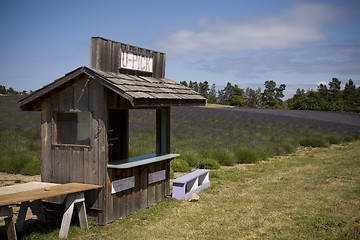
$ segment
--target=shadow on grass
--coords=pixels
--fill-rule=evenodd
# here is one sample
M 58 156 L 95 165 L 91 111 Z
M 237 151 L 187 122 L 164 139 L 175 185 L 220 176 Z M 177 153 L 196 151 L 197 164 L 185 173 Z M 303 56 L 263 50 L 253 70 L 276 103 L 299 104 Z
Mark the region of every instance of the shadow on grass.
M 34 239 L 36 235 L 48 234 L 53 232 L 54 233 L 56 232 L 58 235 L 58 231 L 55 230 L 59 230 L 61 225 L 61 221 L 46 221 L 46 223 L 41 222 L 36 219 L 29 219 L 25 221 L 23 229 L 21 232 L 17 231 L 17 238 L 20 239 Z M 0 226 L 0 239 L 7 239 L 5 225 Z
M 55 238 L 57 240 L 61 226 L 64 210 L 62 205 L 59 205 L 59 208 L 54 212 L 50 212 L 45 211 L 46 222 L 44 223 L 40 222 L 37 218 L 33 218 L 25 220 L 23 228 L 21 232 L 17 231 L 17 239 L 36 239 L 43 238 L 42 234 L 43 235 L 47 235 L 51 239 Z M 69 230 L 69 234 L 77 228 L 80 228 L 79 219 L 78 219 L 76 207 L 75 207 L 70 226 Z M 7 239 L 6 230 L 4 220 L 2 220 L 0 228 L 0 239 Z

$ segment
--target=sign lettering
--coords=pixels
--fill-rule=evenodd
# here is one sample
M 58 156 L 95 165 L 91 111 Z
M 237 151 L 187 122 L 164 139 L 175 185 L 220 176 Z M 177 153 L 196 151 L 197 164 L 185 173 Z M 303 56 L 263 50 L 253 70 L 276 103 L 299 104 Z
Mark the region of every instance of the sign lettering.
M 153 58 L 148 56 L 141 55 L 128 52 L 122 52 L 121 50 L 121 65 L 120 63 L 121 68 L 129 69 L 138 71 L 151 72 L 153 71 Z

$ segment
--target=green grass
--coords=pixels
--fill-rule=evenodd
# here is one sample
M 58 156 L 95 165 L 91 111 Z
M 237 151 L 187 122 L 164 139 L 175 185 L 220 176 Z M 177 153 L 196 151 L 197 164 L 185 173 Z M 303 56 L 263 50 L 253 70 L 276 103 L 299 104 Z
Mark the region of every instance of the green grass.
M 333 145 L 329 148 L 307 148 L 288 156 L 261 162 L 243 167 L 239 165 L 213 170 L 210 176 L 211 186 L 200 193 L 200 200 L 194 203 L 174 200 L 170 202 L 163 202 L 147 209 L 139 210 L 134 214 L 118 220 L 106 226 L 102 227 L 91 224 L 89 231 L 80 230 L 78 226 L 71 225 L 68 239 L 360 239 L 360 141 L 338 145 Z M 28 239 L 57 239 L 59 231 L 57 227 L 51 230 L 46 229 L 46 234 L 34 233 L 24 237 Z
M 187 172 L 191 171 L 191 167 L 189 165 L 185 160 L 179 159 L 175 159 L 171 161 L 171 169 L 175 172 Z
M 35 130 L 28 130 L 24 129 L 22 130 L 14 128 L 0 128 L 0 138 L 4 139 L 0 143 L 0 171 L 11 173 L 20 173 L 26 175 L 35 175 L 40 174 L 41 162 L 40 158 L 41 152 L 41 147 L 40 136 L 39 131 Z

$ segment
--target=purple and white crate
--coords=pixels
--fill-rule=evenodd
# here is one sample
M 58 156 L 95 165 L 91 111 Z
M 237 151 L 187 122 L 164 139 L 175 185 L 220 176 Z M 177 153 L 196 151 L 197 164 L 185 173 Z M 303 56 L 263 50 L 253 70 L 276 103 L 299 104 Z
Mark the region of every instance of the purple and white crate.
M 173 190 L 172 197 L 179 200 L 187 200 L 193 193 L 197 193 L 210 186 L 209 173 L 210 170 L 204 169 L 199 169 L 195 171 L 173 180 Z

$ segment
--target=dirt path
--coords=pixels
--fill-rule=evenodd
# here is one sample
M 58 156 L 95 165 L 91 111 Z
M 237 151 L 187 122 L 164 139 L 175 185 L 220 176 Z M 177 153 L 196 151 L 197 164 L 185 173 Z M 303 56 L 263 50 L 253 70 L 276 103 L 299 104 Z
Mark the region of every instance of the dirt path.
M 3 172 L 0 172 L 0 187 L 23 183 L 32 182 L 36 181 L 40 183 L 41 179 L 40 175 L 31 176 L 27 176 L 19 174 L 11 174 Z

